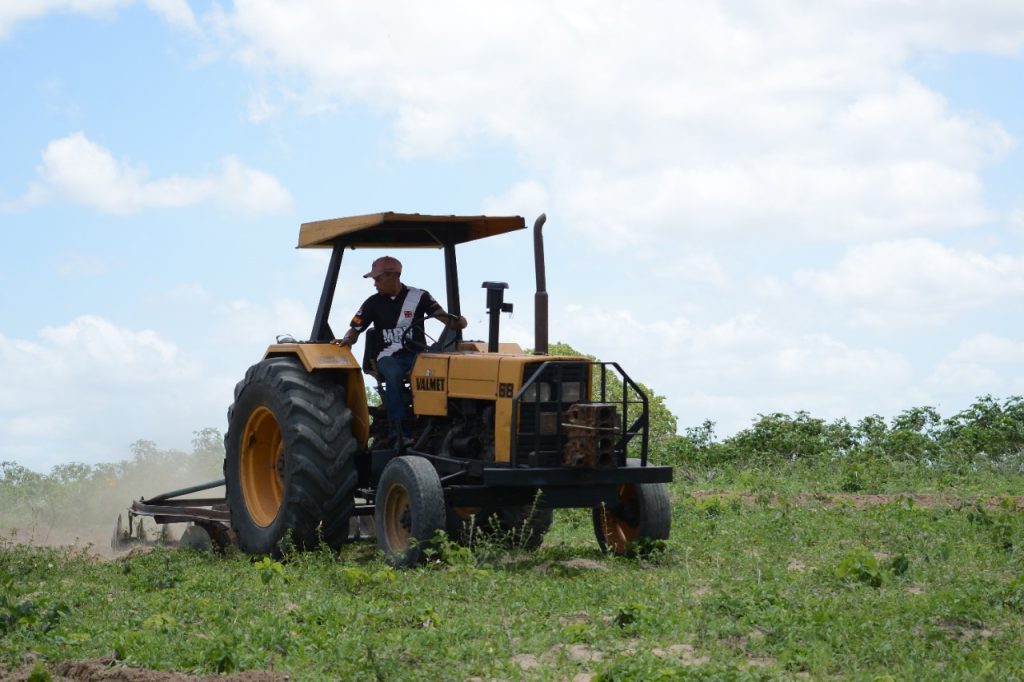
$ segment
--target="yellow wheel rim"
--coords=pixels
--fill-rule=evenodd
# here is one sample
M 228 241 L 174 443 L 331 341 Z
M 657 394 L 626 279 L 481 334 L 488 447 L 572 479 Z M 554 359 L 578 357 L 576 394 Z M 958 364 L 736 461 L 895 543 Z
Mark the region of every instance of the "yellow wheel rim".
M 411 535 L 411 513 L 410 496 L 405 487 L 400 484 L 394 484 L 387 492 L 384 508 L 384 531 L 388 546 L 392 551 L 401 552 L 408 548 Z
M 283 485 L 282 458 L 284 447 L 280 429 L 276 419 L 269 409 L 261 406 L 251 414 L 242 433 L 240 449 L 240 472 L 241 486 L 246 507 L 252 521 L 259 527 L 267 527 L 277 518 L 283 499 Z
M 616 515 L 611 509 L 605 507 L 600 510 L 599 517 L 600 529 L 608 547 L 617 555 L 622 555 L 626 553 L 629 544 L 637 539 L 640 534 L 639 523 L 632 525 L 626 520 Z M 637 497 L 636 487 L 632 484 L 626 484 L 619 487 L 619 508 L 635 505 Z

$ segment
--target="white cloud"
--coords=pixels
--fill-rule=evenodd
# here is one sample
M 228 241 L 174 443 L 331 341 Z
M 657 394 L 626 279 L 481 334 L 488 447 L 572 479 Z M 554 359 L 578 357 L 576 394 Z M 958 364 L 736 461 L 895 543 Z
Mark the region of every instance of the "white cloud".
M 129 456 L 128 445 L 139 439 L 153 440 L 161 447 L 187 449 L 195 430 L 209 426 L 224 429 L 224 414 L 231 400 L 233 387 L 249 366 L 259 361 L 276 334 L 290 332 L 305 338 L 313 318 L 309 307 L 283 298 L 265 305 L 246 301 L 225 302 L 198 284 L 183 284 L 168 292 L 160 301 L 168 326 L 182 325 L 180 310 L 189 309 L 188 326 L 179 330 L 180 344 L 153 330 L 122 327 L 102 317 L 82 315 L 63 325 L 44 327 L 33 340 L 0 336 L 0 459 L 13 460 L 38 471 L 47 471 L 56 463 L 75 461 L 91 463 L 118 461 Z
M 260 359 L 268 346 L 273 343 L 278 335 L 290 335 L 298 339 L 306 339 L 311 329 L 317 300 L 304 301 L 278 296 L 264 302 L 244 299 L 223 300 L 202 284 L 193 282 L 179 285 L 166 292 L 155 304 L 164 312 L 163 320 L 171 327 L 187 324 L 191 329 L 188 338 L 207 361 L 219 367 L 233 367 L 238 379 L 247 367 Z M 340 291 L 333 318 L 336 324 L 347 321 L 349 297 Z M 301 265 L 294 276 L 304 277 Z
M 77 461 L 90 462 L 115 461 L 126 456 L 128 444 L 142 437 L 170 445 L 188 443 L 192 430 L 206 426 L 205 415 L 222 413 L 223 396 L 215 396 L 216 412 L 210 395 L 196 389 L 209 378 L 180 349 L 151 330 L 125 329 L 101 317 L 79 316 L 65 325 L 42 328 L 36 340 L 13 339 L 0 335 L 0 412 L 0 459 L 14 459 L 43 472 L 56 462 Z
M 27 20 L 37 18 L 54 11 L 73 11 L 95 15 L 106 13 L 120 6 L 129 4 L 132 0 L 5 0 L 0 6 L 0 39 L 7 37 L 17 23 Z
M 275 105 L 268 99 L 267 94 L 263 88 L 256 88 L 250 93 L 248 109 L 248 117 L 250 122 L 254 124 L 259 124 L 271 119 L 280 112 L 281 107 Z
M 53 12 L 72 12 L 95 16 L 109 14 L 120 8 L 134 4 L 134 0 L 4 0 L 0 5 L 0 41 L 10 35 L 17 23 L 41 17 Z M 145 4 L 155 13 L 171 26 L 196 31 L 198 26 L 187 0 L 146 0 Z
M 824 333 L 808 333 L 781 328 L 755 314 L 738 315 L 710 323 L 697 323 L 682 317 L 651 321 L 638 320 L 627 310 L 598 311 L 573 304 L 554 317 L 553 338 L 562 339 L 574 347 L 607 360 L 617 360 L 631 377 L 644 383 L 666 397 L 670 409 L 679 417 L 681 426 L 698 424 L 706 417 L 718 422 L 720 434 L 727 435 L 746 426 L 757 413 L 804 410 L 823 418 L 854 417 L 857 411 L 892 413 L 905 408 L 914 388 L 915 372 L 909 360 L 896 351 L 877 347 L 858 348 Z
M 213 340 L 224 347 L 230 344 L 250 346 L 261 355 L 268 345 L 274 341 L 278 335 L 290 335 L 297 339 L 306 339 L 311 331 L 313 316 L 310 306 L 294 300 L 284 299 L 276 299 L 265 305 L 245 300 L 236 300 L 219 307 L 221 318 L 214 331 Z M 336 322 L 343 319 L 347 321 L 345 316 L 348 311 L 344 310 L 335 315 Z M 255 351 L 252 355 L 254 363 L 257 359 Z
M 1019 234 L 1024 234 L 1024 206 L 1013 209 L 1007 217 L 1007 224 L 1010 229 Z
M 688 252 L 680 254 L 671 254 L 655 260 L 649 267 L 648 273 L 666 284 L 675 287 L 687 282 L 703 283 L 721 289 L 731 287 L 731 281 L 719 259 L 713 254 L 709 252 Z
M 122 383 L 134 383 L 140 381 L 158 382 L 169 377 L 161 374 L 161 370 L 176 371 L 179 350 L 174 345 L 164 341 L 152 330 L 134 331 L 120 328 L 105 319 L 92 316 L 83 316 L 62 327 L 47 327 L 41 330 L 39 335 L 49 349 L 66 358 L 61 370 L 81 375 L 86 374 L 96 377 L 103 377 L 102 382 Z M 145 372 L 139 372 L 144 367 L 149 369 Z
M 967 311 L 984 308 L 1002 299 L 1024 294 L 1024 256 L 999 255 L 989 256 L 969 251 L 959 251 L 923 238 L 874 243 L 850 248 L 836 267 L 828 271 L 802 270 L 793 277 L 797 283 L 810 289 L 833 304 L 851 307 L 857 323 L 881 326 L 935 325 L 944 323 Z
M 212 199 L 229 210 L 246 213 L 256 214 L 276 211 L 289 207 L 291 203 L 291 196 L 275 177 L 265 172 L 247 166 L 233 155 L 222 159 L 222 175 L 213 181 Z
M 539 216 L 550 205 L 551 197 L 543 184 L 534 180 L 525 180 L 517 183 L 500 196 L 484 198 L 482 209 L 484 213 L 490 215 L 512 215 Z
M 96 255 L 77 251 L 64 251 L 58 255 L 57 272 L 63 276 L 75 278 L 86 277 L 94 277 L 106 274 L 108 270 L 108 264 Z
M 241 45 L 239 56 L 269 82 L 273 73 L 309 80 L 308 99 L 362 102 L 373 109 L 394 112 L 398 149 L 408 155 L 448 154 L 452 148 L 469 148 L 480 135 L 512 143 L 535 180 L 509 189 L 508 197 L 536 196 L 538 188 L 553 199 L 551 207 L 588 234 L 611 235 L 604 243 L 642 241 L 646 235 L 746 233 L 843 241 L 917 234 L 980 225 L 992 218 L 981 191 L 981 169 L 1008 153 L 1014 142 L 999 123 L 957 115 L 942 97 L 914 80 L 904 66 L 912 51 L 979 50 L 1013 55 L 1024 45 L 1024 6 L 1009 2 L 977 4 L 839 3 L 742 4 L 525 2 L 508 5 L 437 3 L 340 4 L 324 0 L 284 3 L 269 0 L 238 2 L 229 18 Z
M 204 203 L 214 203 L 229 210 L 245 214 L 258 214 L 287 208 L 291 202 L 290 194 L 272 175 L 249 167 L 233 156 L 224 157 L 220 174 L 200 177 L 173 176 L 149 180 L 147 170 L 126 160 L 119 160 L 106 148 L 89 139 L 80 131 L 66 137 L 51 141 L 42 154 L 42 165 L 39 169 L 40 182 L 34 185 L 29 195 L 29 201 L 37 203 L 57 197 L 90 206 L 103 212 L 122 215 L 134 213 L 147 208 L 179 208 Z
M 145 4 L 168 24 L 174 27 L 186 29 L 192 31 L 198 31 L 198 25 L 187 0 L 146 0 Z
M 938 395 L 959 396 L 968 391 L 974 395 L 991 394 L 1000 396 L 1024 394 L 1024 343 L 991 334 L 985 333 L 967 338 L 941 360 L 928 378 L 927 385 Z
M 988 363 L 1003 366 L 1017 366 L 1024 369 L 1024 342 L 1016 341 L 991 334 L 978 334 L 967 339 L 957 346 L 948 356 L 948 360 L 954 362 L 976 362 L 982 359 Z

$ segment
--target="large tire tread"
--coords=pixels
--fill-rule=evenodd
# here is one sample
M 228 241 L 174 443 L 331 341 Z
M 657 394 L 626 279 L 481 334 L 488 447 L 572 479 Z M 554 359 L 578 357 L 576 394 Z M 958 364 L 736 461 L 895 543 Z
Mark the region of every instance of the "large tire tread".
M 229 427 L 225 439 L 227 457 L 225 464 L 229 505 L 232 509 L 232 527 L 241 549 L 248 553 L 279 554 L 281 541 L 290 534 L 292 542 L 302 549 L 314 546 L 321 540 L 336 549 L 347 540 L 349 516 L 354 508 L 355 471 L 354 457 L 357 446 L 351 427 L 351 413 L 344 400 L 344 386 L 318 374 L 311 374 L 293 357 L 280 357 L 265 360 L 250 367 L 235 389 L 235 401 L 228 411 Z M 285 468 L 284 495 L 277 518 L 268 528 L 260 528 L 249 519 L 238 477 L 240 449 L 238 442 L 250 413 L 259 406 L 270 407 L 277 421 L 284 445 Z

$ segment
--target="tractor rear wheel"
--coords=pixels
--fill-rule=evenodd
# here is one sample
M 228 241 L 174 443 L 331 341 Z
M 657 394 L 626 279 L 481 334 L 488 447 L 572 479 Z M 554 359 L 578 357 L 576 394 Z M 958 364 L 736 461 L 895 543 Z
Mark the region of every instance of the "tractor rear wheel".
M 593 508 L 593 522 L 598 545 L 604 553 L 610 551 L 618 555 L 625 555 L 632 551 L 638 541 L 649 540 L 667 540 L 670 534 L 671 522 L 671 507 L 667 489 L 664 484 L 659 483 L 619 485 L 618 499 L 611 504 Z
M 311 548 L 321 541 L 336 549 L 347 540 L 349 518 L 354 508 L 354 494 L 357 478 L 353 458 L 358 445 L 352 431 L 352 413 L 347 406 L 344 386 L 323 374 L 309 373 L 295 357 L 273 357 L 251 366 L 235 390 L 235 401 L 228 411 L 228 430 L 225 437 L 225 477 L 232 529 L 243 553 L 280 555 L 286 541 L 298 548 Z
M 443 490 L 437 472 L 428 460 L 417 456 L 401 456 L 392 460 L 385 466 L 380 479 L 375 500 L 375 522 L 378 547 L 384 551 L 387 561 L 396 567 L 413 566 L 423 562 L 426 556 L 424 551 L 433 540 L 436 532 L 445 528 L 445 507 Z

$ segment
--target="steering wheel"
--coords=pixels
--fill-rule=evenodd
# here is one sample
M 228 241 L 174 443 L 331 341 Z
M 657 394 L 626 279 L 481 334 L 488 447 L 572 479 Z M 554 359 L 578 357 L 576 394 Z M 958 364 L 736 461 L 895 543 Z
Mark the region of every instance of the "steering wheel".
M 445 324 L 444 330 L 440 336 L 436 338 L 426 331 L 425 325 L 426 319 L 437 319 L 432 317 L 417 320 L 404 330 L 401 339 L 402 348 L 415 353 L 427 351 L 435 351 L 442 352 L 453 349 L 457 338 L 457 330 L 451 329 Z M 426 342 L 419 341 L 414 330 L 419 330 Z M 447 321 L 457 320 L 458 316 L 446 314 Z

